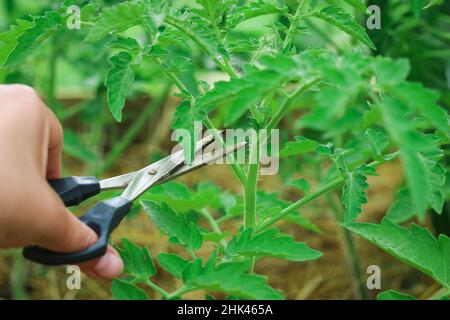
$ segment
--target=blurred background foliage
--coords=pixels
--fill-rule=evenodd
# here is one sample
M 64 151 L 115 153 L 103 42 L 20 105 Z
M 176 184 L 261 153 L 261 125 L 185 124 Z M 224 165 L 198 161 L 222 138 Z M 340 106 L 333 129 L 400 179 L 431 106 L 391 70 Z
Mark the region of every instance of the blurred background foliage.
M 43 44 L 32 57 L 6 74 L 0 70 L 0 83 L 24 83 L 36 88 L 64 125 L 64 174 L 109 176 L 138 168 L 148 161 L 157 159 L 168 151 L 173 144 L 169 140 L 171 123 L 174 109 L 178 102 L 168 81 L 157 67 L 144 63 L 138 70 L 122 124 L 115 123 L 106 105 L 104 79 L 108 66 L 106 41 L 95 44 L 84 42 L 85 33 L 63 29 Z M 411 69 L 409 80 L 420 81 L 428 87 L 441 92 L 440 104 L 450 110 L 450 1 L 445 1 L 440 5 L 422 11 L 424 1 L 412 0 L 372 0 L 367 3 L 381 7 L 381 29 L 367 30 L 378 50 L 371 53 L 395 58 L 404 57 L 410 61 Z M 290 298 L 354 298 L 350 288 L 343 249 L 333 244 L 335 239 L 341 237 L 334 224 L 330 224 L 323 217 L 330 213 L 323 210 L 324 204 L 319 203 L 311 208 L 310 219 L 321 228 L 325 236 L 320 237 L 314 232 L 299 231 L 301 236 L 329 255 L 313 269 L 308 268 L 300 275 L 286 265 L 272 265 L 274 282 L 285 290 Z M 0 298 L 24 299 L 29 298 L 110 298 L 108 281 L 86 280 L 87 287 L 79 292 L 64 291 L 65 270 L 28 264 L 22 258 L 19 250 L 0 251 Z M 297 51 L 312 47 L 324 47 L 339 53 L 348 51 L 355 44 L 346 34 L 320 21 L 305 21 L 309 30 L 296 35 Z M 388 271 L 386 276 L 393 286 L 414 293 L 423 292 L 430 283 L 423 279 L 419 282 L 420 275 L 409 270 L 374 248 L 361 244 L 361 254 L 364 262 L 378 258 Z M 39 15 L 48 10 L 57 8 L 59 1 L 3 0 L 0 4 L 0 32 L 5 31 L 18 19 L 26 19 L 31 15 Z M 263 182 L 269 191 L 282 191 L 285 199 L 298 198 L 298 192 L 286 187 L 296 172 L 321 172 L 316 158 L 305 156 L 300 163 L 289 160 L 281 161 L 281 176 Z M 373 185 L 370 197 L 377 202 L 364 210 L 375 216 L 383 214 L 392 202 L 392 197 L 379 196 L 379 192 L 393 193 L 402 180 L 396 163 L 383 169 L 382 181 Z M 167 246 L 157 234 L 148 235 L 148 226 L 131 219 L 117 233 L 117 238 L 124 235 L 141 243 L 147 243 L 151 248 Z M 287 23 L 275 15 L 253 19 L 240 25 L 233 34 L 237 39 L 251 35 L 272 34 L 271 23 Z M 207 169 L 198 177 L 193 176 L 184 181 L 192 187 L 205 180 L 211 180 L 223 190 L 240 192 L 230 180 L 230 171 L 220 172 Z M 214 81 L 225 78 L 201 53 L 194 50 L 191 55 L 196 74 L 201 80 Z M 282 140 L 300 134 L 321 140 L 328 133 L 305 127 L 299 122 L 289 121 L 282 122 Z M 448 233 L 450 229 L 449 206 L 445 206 L 446 214 L 432 215 L 437 233 Z M 306 95 L 297 101 L 294 107 L 297 118 L 314 103 L 313 97 Z M 348 4 L 348 8 L 364 26 L 367 13 Z M 178 8 L 195 5 L 195 0 L 173 0 Z M 142 34 L 142 29 L 133 28 L 126 32 L 138 39 Z M 100 6 L 122 2 L 113 0 L 95 0 Z M 224 115 L 218 112 L 213 120 L 220 123 Z M 248 126 L 244 118 L 239 126 Z M 163 277 L 160 282 L 169 281 Z

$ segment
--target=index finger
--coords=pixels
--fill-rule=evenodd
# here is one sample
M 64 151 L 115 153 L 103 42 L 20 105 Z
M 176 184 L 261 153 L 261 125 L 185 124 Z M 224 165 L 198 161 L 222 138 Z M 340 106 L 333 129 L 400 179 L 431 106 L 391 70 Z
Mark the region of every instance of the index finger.
M 48 152 L 46 172 L 47 179 L 55 179 L 61 177 L 61 160 L 62 156 L 63 134 L 63 130 L 61 125 L 59 121 L 54 114 L 50 109 L 46 108 L 47 112 L 48 126 L 49 133 L 48 138 L 49 138 L 48 145 Z

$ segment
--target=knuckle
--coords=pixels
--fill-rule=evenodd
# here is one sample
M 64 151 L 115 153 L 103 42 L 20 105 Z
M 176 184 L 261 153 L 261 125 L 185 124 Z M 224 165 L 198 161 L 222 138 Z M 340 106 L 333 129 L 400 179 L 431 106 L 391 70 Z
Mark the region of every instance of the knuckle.
M 44 104 L 35 90 L 31 87 L 27 85 L 21 84 L 13 84 L 7 85 L 0 86 L 0 90 L 7 96 L 11 97 L 11 101 L 15 101 L 14 108 L 22 112 L 26 109 L 26 112 L 34 112 L 43 113 L 43 109 Z
M 31 87 L 27 85 L 21 84 L 13 84 L 9 85 L 6 85 L 2 86 L 1 90 L 8 94 L 12 95 L 17 98 L 24 99 L 22 98 L 35 99 L 39 99 L 38 95 L 35 90 Z

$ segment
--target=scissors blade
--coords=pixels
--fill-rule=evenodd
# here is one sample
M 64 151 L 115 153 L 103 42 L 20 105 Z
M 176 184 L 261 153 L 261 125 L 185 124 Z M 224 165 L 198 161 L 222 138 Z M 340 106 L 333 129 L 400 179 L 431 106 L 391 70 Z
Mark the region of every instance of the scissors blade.
M 183 149 L 181 151 L 174 154 L 161 160 L 158 165 L 152 164 L 138 171 L 132 179 L 129 184 L 121 195 L 122 197 L 132 201 L 137 198 L 149 188 L 163 178 L 173 172 L 184 164 L 185 161 Z M 214 137 L 211 135 L 200 140 L 195 146 L 194 155 L 215 140 Z
M 246 142 L 241 142 L 241 143 L 229 146 L 221 150 L 217 150 L 213 152 L 210 152 L 204 155 L 199 154 L 194 160 L 192 164 L 185 164 L 177 169 L 172 173 L 168 176 L 163 178 L 154 185 L 158 185 L 169 181 L 177 178 L 184 175 L 201 168 L 205 166 L 213 163 L 217 160 L 222 158 L 235 151 L 240 149 L 246 145 Z
M 128 173 L 113 177 L 99 180 L 101 191 L 120 189 L 126 188 L 140 170 Z M 200 140 L 196 143 L 196 150 L 205 146 L 212 142 L 214 138 L 210 135 Z M 152 164 L 151 164 L 145 168 L 149 171 L 155 170 L 162 165 L 166 158 L 164 158 Z M 173 157 L 184 153 L 183 148 L 169 157 Z

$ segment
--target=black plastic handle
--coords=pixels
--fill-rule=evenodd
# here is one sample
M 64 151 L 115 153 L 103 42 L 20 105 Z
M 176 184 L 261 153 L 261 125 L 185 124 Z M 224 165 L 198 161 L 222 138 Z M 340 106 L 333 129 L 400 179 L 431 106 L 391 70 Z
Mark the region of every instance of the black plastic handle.
M 68 206 L 74 206 L 79 204 L 85 200 L 99 193 L 101 191 L 99 182 L 96 177 L 91 176 L 83 177 L 70 176 L 59 179 L 50 180 L 48 181 L 50 185 L 59 195 L 67 207 Z
M 23 254 L 26 259 L 46 265 L 53 265 L 76 264 L 94 259 L 103 256 L 107 249 L 109 238 L 111 233 L 131 209 L 132 203 L 127 199 L 120 197 L 116 197 L 109 200 L 100 202 L 91 209 L 84 215 L 80 219 L 97 233 L 98 239 L 96 243 L 82 251 L 71 253 L 59 253 L 47 250 L 37 246 L 30 246 L 23 249 Z

